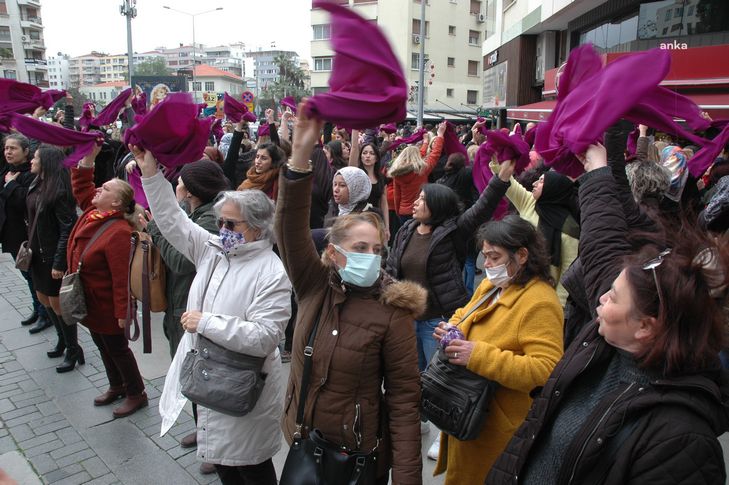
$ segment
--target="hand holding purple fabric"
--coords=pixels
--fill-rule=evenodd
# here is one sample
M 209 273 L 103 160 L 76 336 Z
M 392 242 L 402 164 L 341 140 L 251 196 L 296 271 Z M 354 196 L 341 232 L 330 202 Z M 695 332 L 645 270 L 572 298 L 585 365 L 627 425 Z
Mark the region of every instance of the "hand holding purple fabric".
M 445 154 L 449 155 L 453 153 L 460 153 L 465 156 L 467 163 L 468 161 L 468 153 L 466 148 L 460 141 L 456 133 L 454 125 L 450 122 L 446 122 L 446 130 L 444 136 L 444 145 L 443 150 Z
M 116 121 L 121 111 L 132 94 L 132 88 L 128 88 L 124 90 L 97 114 L 94 118 L 90 120 L 89 125 L 87 125 L 87 129 L 90 127 L 100 127 L 111 124 Z
M 286 108 L 290 108 L 294 115 L 295 114 L 297 113 L 297 108 L 295 98 L 292 96 L 287 96 L 280 100 L 280 105 Z
M 399 62 L 387 40 L 379 28 L 370 21 L 363 18 L 350 9 L 327 1 L 315 0 L 311 7 L 323 9 L 331 13 L 331 43 L 336 55 L 333 61 L 333 67 L 329 82 L 330 91 L 316 95 L 308 99 L 307 110 L 311 115 L 349 129 L 364 129 L 386 123 L 402 121 L 406 116 L 406 107 L 408 86 Z M 367 48 L 362 49 L 365 40 Z
M 391 143 L 387 150 L 392 151 L 396 149 L 401 145 L 406 144 L 404 145 L 414 144 L 422 140 L 426 132 L 428 131 L 423 128 L 419 128 L 415 133 L 408 137 L 397 139 Z
M 0 111 L 27 114 L 33 113 L 38 106 L 42 107 L 47 110 L 51 108 L 55 103 L 66 95 L 65 91 L 55 90 L 51 89 L 43 91 L 36 86 L 8 79 L 0 79 Z
M 242 120 L 250 122 L 255 122 L 257 118 L 254 114 L 249 111 L 248 107 L 235 99 L 226 92 L 224 95 L 224 103 L 223 110 L 226 118 L 234 123 L 238 123 Z

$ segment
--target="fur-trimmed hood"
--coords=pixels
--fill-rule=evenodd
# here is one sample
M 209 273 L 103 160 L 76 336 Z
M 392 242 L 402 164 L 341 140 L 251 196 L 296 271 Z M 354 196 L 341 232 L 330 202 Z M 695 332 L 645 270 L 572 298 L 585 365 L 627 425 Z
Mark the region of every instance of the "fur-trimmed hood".
M 391 280 L 384 284 L 380 297 L 380 301 L 384 304 L 402 309 L 410 312 L 414 319 L 420 316 L 426 311 L 427 303 L 427 290 L 417 283 L 409 281 L 403 281 Z

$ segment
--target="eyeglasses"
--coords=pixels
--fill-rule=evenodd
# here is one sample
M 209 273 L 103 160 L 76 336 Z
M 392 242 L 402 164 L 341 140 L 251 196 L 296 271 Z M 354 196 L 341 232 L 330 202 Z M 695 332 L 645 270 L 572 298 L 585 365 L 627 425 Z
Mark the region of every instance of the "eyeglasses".
M 644 270 L 651 270 L 653 274 L 654 280 L 656 287 L 660 305 L 659 312 L 664 308 L 664 304 L 662 292 L 657 276 L 656 268 L 658 268 L 663 262 L 665 257 L 671 253 L 671 249 L 669 248 L 662 251 L 659 255 L 645 263 L 642 268 Z
M 224 227 L 230 231 L 233 231 L 237 225 L 248 222 L 244 220 L 237 220 L 221 218 L 217 218 L 217 225 L 220 230 Z

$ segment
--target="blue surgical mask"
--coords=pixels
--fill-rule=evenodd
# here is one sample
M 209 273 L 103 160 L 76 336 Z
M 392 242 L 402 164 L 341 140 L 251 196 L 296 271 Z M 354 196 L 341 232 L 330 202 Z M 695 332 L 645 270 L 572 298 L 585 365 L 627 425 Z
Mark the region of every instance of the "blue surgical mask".
M 233 248 L 241 244 L 247 243 L 244 235 L 230 230 L 225 227 L 222 227 L 219 232 L 220 241 L 226 253 L 230 252 Z
M 342 281 L 359 287 L 366 288 L 371 287 L 377 280 L 380 274 L 381 266 L 381 256 L 376 254 L 350 252 L 344 251 L 341 247 L 334 245 L 335 249 L 347 259 L 346 266 L 338 270 Z

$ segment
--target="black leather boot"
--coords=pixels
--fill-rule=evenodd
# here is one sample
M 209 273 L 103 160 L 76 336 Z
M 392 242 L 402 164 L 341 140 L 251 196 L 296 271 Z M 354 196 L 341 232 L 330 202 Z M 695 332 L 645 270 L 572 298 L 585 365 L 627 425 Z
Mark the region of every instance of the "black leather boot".
M 49 307 L 46 309 L 49 318 L 52 322 L 56 330 L 58 339 L 56 344 L 54 348 L 46 353 L 49 358 L 55 358 L 63 356 L 66 346 L 62 327 L 61 329 L 61 325 L 65 325 L 59 320 L 59 318 L 53 310 L 53 309 Z
M 82 366 L 85 362 L 83 351 L 78 343 L 77 332 L 77 324 L 71 325 L 70 326 L 65 324 L 60 316 L 58 316 L 59 321 L 61 324 L 66 346 L 66 354 L 63 363 L 55 368 L 58 373 L 69 372 L 75 368 L 77 362 Z
M 29 333 L 34 334 L 38 333 L 54 325 L 47 315 L 40 315 L 37 321 L 33 326 L 29 328 Z
M 30 325 L 34 323 L 38 320 L 39 316 L 38 312 L 34 309 L 33 311 L 29 316 L 25 318 L 20 322 L 22 326 L 25 326 Z

